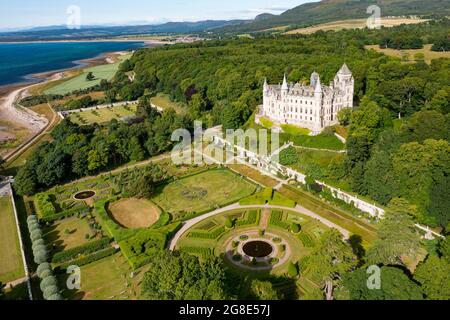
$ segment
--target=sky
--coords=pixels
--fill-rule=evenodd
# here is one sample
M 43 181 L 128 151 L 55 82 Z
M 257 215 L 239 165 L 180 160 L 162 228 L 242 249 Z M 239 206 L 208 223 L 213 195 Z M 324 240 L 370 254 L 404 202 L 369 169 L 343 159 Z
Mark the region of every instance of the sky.
M 208 19 L 220 20 L 225 19 L 250 19 L 263 12 L 278 14 L 301 4 L 319 0 L 8 0 L 0 0 L 0 29 L 19 28 L 37 26 L 45 26 L 66 24 L 69 18 L 68 8 L 74 5 L 80 8 L 81 25 L 104 24 L 129 24 L 135 22 L 141 23 L 145 22 L 156 23 L 168 21 L 196 21 Z

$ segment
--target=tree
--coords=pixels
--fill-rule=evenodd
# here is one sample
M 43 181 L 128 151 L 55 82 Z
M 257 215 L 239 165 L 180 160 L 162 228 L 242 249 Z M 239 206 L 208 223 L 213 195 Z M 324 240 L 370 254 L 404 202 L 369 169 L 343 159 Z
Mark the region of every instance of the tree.
M 369 264 L 376 264 L 393 265 L 403 264 L 402 258 L 406 256 L 414 256 L 420 248 L 420 237 L 415 227 L 415 223 L 413 217 L 417 215 L 417 210 L 404 199 L 393 199 L 390 203 L 383 219 L 380 223 L 377 234 L 378 238 L 368 250 L 367 259 Z
M 204 258 L 201 263 L 197 257 L 188 255 L 184 253 L 177 254 L 167 251 L 163 251 L 156 254 L 152 259 L 149 265 L 149 270 L 144 276 L 142 284 L 142 292 L 145 297 L 152 300 L 220 300 L 226 298 L 225 289 L 225 273 L 221 262 L 218 258 L 210 256 Z
M 333 288 L 340 283 L 342 276 L 356 266 L 357 262 L 356 256 L 354 254 L 351 247 L 348 243 L 343 242 L 343 236 L 337 229 L 330 229 L 322 235 L 318 244 L 314 249 L 310 257 L 310 264 L 314 273 L 313 277 L 319 281 L 320 285 L 324 287 L 326 293 L 327 299 L 332 299 Z
M 88 72 L 88 74 L 86 76 L 86 80 L 89 81 L 93 81 L 95 78 L 94 74 L 92 72 Z
M 399 268 L 385 266 L 381 268 L 380 279 L 381 289 L 369 289 L 367 285 L 368 277 L 367 270 L 364 268 L 359 269 L 351 273 L 344 275 L 343 280 L 343 287 L 349 291 L 349 298 L 352 300 L 423 300 L 423 295 L 420 286 L 410 280 L 406 274 Z
M 429 204 L 427 210 L 428 214 L 433 217 L 437 224 L 445 228 L 450 222 L 450 198 L 448 195 L 448 190 L 450 190 L 450 174 L 445 176 L 440 176 L 437 181 L 437 182 L 432 185 L 429 195 Z
M 443 258 L 440 258 L 434 254 L 430 254 L 427 259 L 418 266 L 415 272 L 414 277 L 421 285 L 427 299 L 434 300 L 450 300 L 450 286 L 448 285 L 450 282 L 450 263 Z
M 20 195 L 33 195 L 37 190 L 37 180 L 35 172 L 29 166 L 25 166 L 20 169 L 19 169 L 18 173 L 15 178 L 14 187 L 15 191 Z
M 448 114 L 450 111 L 450 104 L 449 100 L 450 100 L 449 94 L 447 91 L 443 90 L 438 90 L 431 100 L 426 105 L 426 109 L 439 111 L 440 112 L 444 114 Z
M 88 167 L 87 167 L 90 172 L 95 172 L 104 167 L 107 163 L 108 159 L 101 156 L 99 152 L 96 150 L 90 150 L 88 154 L 87 161 L 88 159 Z
M 280 164 L 285 165 L 292 165 L 298 163 L 298 155 L 295 148 L 293 147 L 289 147 L 289 148 L 282 150 L 280 154 L 279 155 L 279 160 Z
M 251 281 L 250 291 L 250 295 L 252 299 L 269 301 L 270 300 L 279 300 L 280 298 L 279 294 L 278 293 L 273 287 L 272 283 L 270 281 L 266 281 L 256 280 L 256 279 Z
M 342 126 L 346 126 L 350 124 L 350 121 L 352 113 L 352 109 L 350 108 L 344 108 L 338 112 L 338 118 L 339 122 Z
M 288 275 L 291 277 L 297 277 L 299 273 L 297 264 L 290 261 L 288 264 Z

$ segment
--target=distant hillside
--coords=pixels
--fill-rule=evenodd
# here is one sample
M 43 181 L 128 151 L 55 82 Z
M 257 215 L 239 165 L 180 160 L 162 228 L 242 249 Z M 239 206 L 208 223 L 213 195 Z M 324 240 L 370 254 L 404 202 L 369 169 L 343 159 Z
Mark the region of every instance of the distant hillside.
M 370 5 L 378 5 L 381 9 L 382 16 L 396 16 L 419 15 L 423 16 L 436 15 L 442 16 L 446 15 L 450 15 L 450 0 L 323 0 L 319 2 L 307 3 L 294 8 L 287 11 L 278 16 L 274 16 L 269 18 L 255 20 L 254 22 L 220 28 L 215 31 L 221 32 L 246 32 L 259 31 L 282 26 L 307 26 L 340 20 L 368 18 L 367 9 Z
M 243 20 L 233 20 L 229 21 L 221 20 L 206 20 L 208 21 L 190 22 L 170 22 L 159 25 L 120 26 L 113 27 L 85 26 L 80 29 L 69 30 L 64 26 L 60 26 L 21 31 L 0 33 L 0 42 L 14 41 L 12 42 L 23 41 L 75 40 L 84 39 L 108 38 L 127 35 L 160 34 L 164 34 L 199 33 L 208 31 L 217 28 L 237 24 L 244 22 Z

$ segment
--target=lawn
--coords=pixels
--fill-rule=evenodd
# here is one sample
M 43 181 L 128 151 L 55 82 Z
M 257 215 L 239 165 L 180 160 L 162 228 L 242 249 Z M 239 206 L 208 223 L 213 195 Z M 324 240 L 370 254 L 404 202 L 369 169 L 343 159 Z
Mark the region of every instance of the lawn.
M 45 94 L 59 94 L 63 95 L 72 92 L 76 90 L 81 90 L 89 88 L 98 85 L 102 79 L 108 80 L 108 81 L 112 79 L 117 71 L 121 62 L 131 57 L 131 53 L 120 57 L 120 61 L 115 63 L 102 65 L 84 69 L 82 73 L 74 77 L 56 85 L 44 91 Z M 86 77 L 89 72 L 92 72 L 95 77 L 95 79 L 91 81 L 86 80 Z
M 405 62 L 411 63 L 415 61 L 415 55 L 419 53 L 424 55 L 425 63 L 430 64 L 432 60 L 442 58 L 450 58 L 450 52 L 439 52 L 431 51 L 432 44 L 424 45 L 423 49 L 400 50 L 387 48 L 388 49 L 382 49 L 377 45 L 369 45 L 364 48 L 371 49 L 389 56 L 396 57 L 401 59 Z
M 159 218 L 161 210 L 151 202 L 147 200 L 143 199 L 131 198 L 122 199 L 112 204 L 109 208 L 109 210 L 114 219 L 123 227 L 132 229 L 137 228 L 144 228 L 152 226 Z
M 70 116 L 71 121 L 80 125 L 87 125 L 95 123 L 101 124 L 102 123 L 106 123 L 114 119 L 120 120 L 121 118 L 130 116 L 134 116 L 136 112 L 136 105 L 131 105 L 129 106 L 119 106 L 110 108 L 106 108 L 76 113 L 72 113 Z
M 157 194 L 152 200 L 164 210 L 172 214 L 175 219 L 183 219 L 183 216 L 190 213 L 198 213 L 213 210 L 218 207 L 235 202 L 242 198 L 253 194 L 256 189 L 256 186 L 240 177 L 236 174 L 228 170 L 222 170 L 211 170 L 172 182 L 160 188 Z
M 272 121 L 264 117 L 261 117 L 260 120 L 261 125 L 267 129 L 271 129 L 273 126 L 274 125 Z
M 158 93 L 156 96 L 151 98 L 151 102 L 158 107 L 162 108 L 163 109 L 167 109 L 171 108 L 175 110 L 178 113 L 183 113 L 185 110 L 184 106 L 180 103 L 172 101 L 171 100 L 168 94 Z
M 9 197 L 0 197 L 0 282 L 4 283 L 18 279 L 24 276 L 24 272 L 22 258 L 20 248 L 20 241 L 18 236 L 12 204 Z
M 310 134 L 312 132 L 308 129 L 299 127 L 294 125 L 290 125 L 286 124 L 287 125 L 281 125 L 282 130 L 286 133 L 292 135 L 296 136 L 299 135 L 304 135 L 306 136 Z
M 294 143 L 295 145 L 310 148 L 320 149 L 339 150 L 345 150 L 345 144 L 340 141 L 335 135 L 322 134 L 315 136 L 308 136 L 304 135 L 292 136 L 290 138 Z
M 88 223 L 84 219 L 80 219 L 76 217 L 72 217 L 58 222 L 51 226 L 44 228 L 43 233 L 45 242 L 54 246 L 55 251 L 61 251 L 77 247 L 84 244 L 90 241 L 85 238 L 87 234 L 91 235 L 92 231 Z
M 235 171 L 265 186 L 270 187 L 274 187 L 278 185 L 279 183 L 278 181 L 270 177 L 271 176 L 261 174 L 260 171 L 259 171 L 248 166 L 243 164 L 233 164 L 228 166 Z
M 308 173 L 315 172 L 313 173 L 318 174 L 322 177 L 328 175 L 329 171 L 329 167 L 331 163 L 341 163 L 344 158 L 344 154 L 329 151 L 307 150 L 308 149 L 295 148 L 297 159 L 296 164 L 289 166 L 301 172 Z
M 133 278 L 130 277 L 131 271 L 128 263 L 120 252 L 114 255 L 95 262 L 81 267 L 81 290 L 70 290 L 66 289 L 62 292 L 64 297 L 71 300 L 132 300 L 138 298 L 139 290 L 139 282 L 143 276 L 143 271 L 138 272 Z M 67 275 L 64 274 L 59 277 L 61 288 L 66 288 Z

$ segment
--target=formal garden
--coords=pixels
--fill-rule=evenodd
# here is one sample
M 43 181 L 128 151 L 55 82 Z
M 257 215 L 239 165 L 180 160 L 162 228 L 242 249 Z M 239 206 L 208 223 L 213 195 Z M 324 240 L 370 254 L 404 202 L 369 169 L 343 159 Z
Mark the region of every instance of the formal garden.
M 301 296 L 318 287 L 312 278 L 311 272 L 314 267 L 308 263 L 310 253 L 322 235 L 328 228 L 319 221 L 305 215 L 287 209 L 279 210 L 255 206 L 253 208 L 228 211 L 203 220 L 193 226 L 183 234 L 175 246 L 177 250 L 201 257 L 205 257 L 211 254 L 222 258 L 227 269 L 236 276 L 237 281 L 243 286 L 252 279 L 279 278 L 284 278 L 283 291 L 296 291 L 297 295 Z

